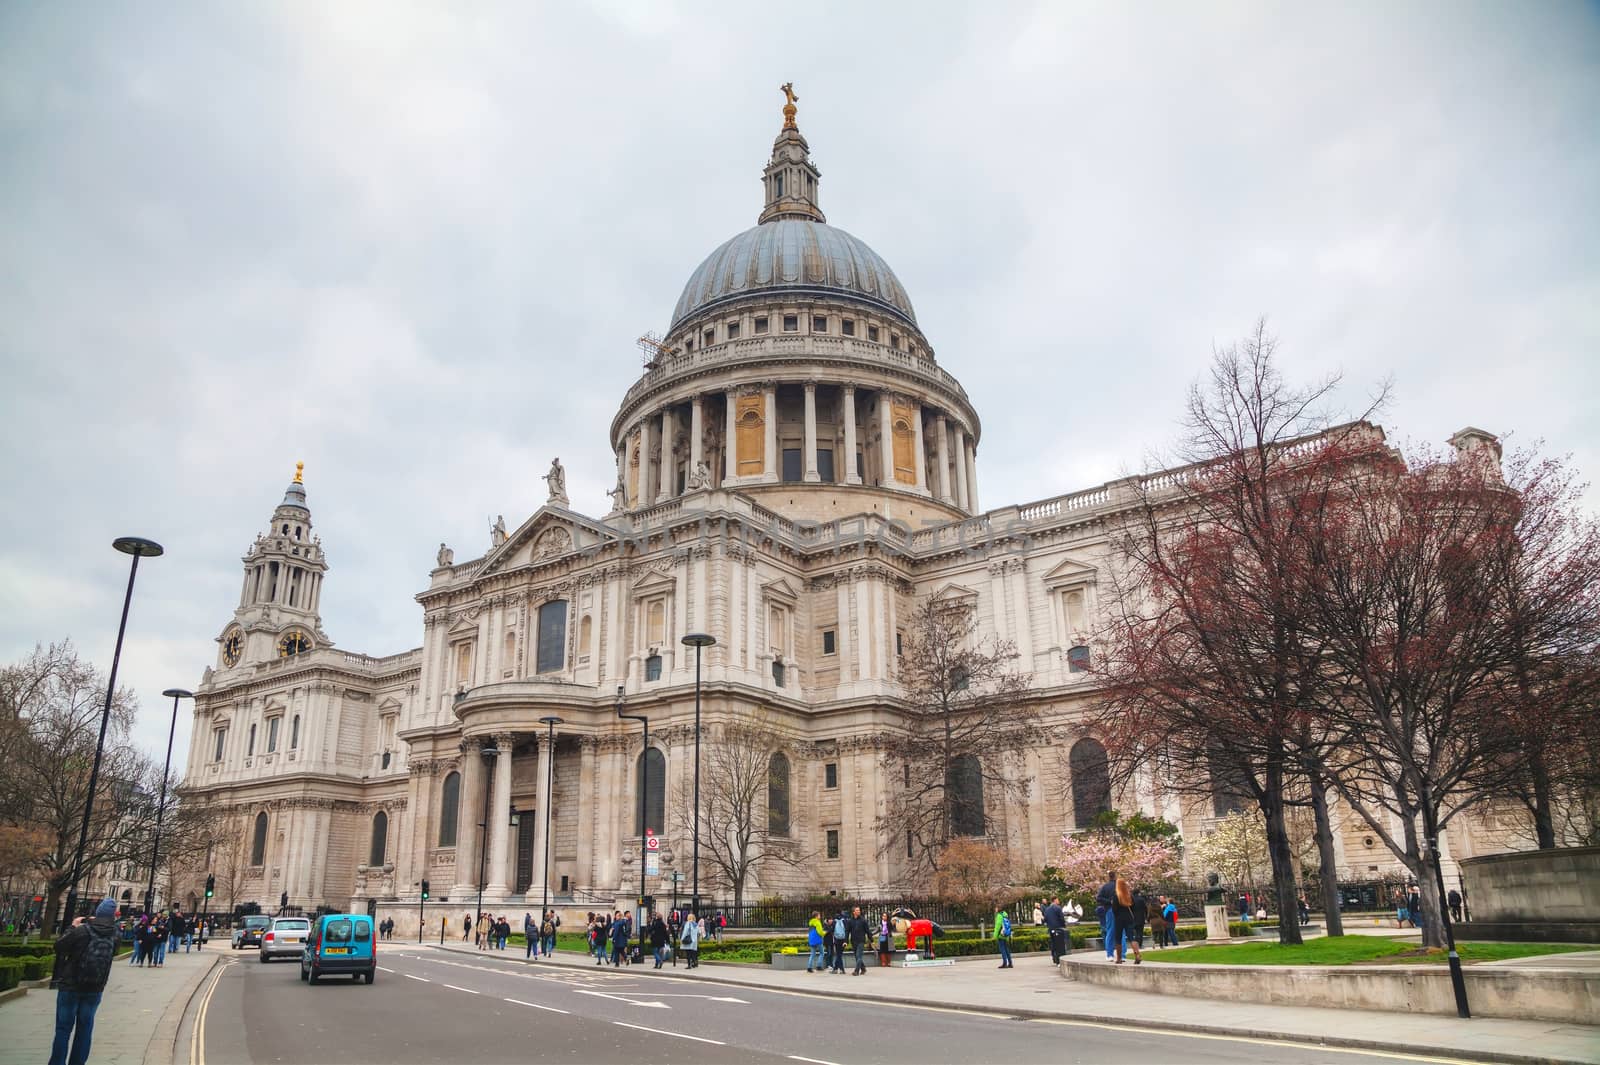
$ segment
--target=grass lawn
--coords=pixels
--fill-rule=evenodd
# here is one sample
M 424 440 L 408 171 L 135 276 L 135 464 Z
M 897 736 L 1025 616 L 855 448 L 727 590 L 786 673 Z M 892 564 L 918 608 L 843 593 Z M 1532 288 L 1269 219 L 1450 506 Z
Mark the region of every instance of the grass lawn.
M 1145 951 L 1152 961 L 1195 964 L 1275 965 L 1342 965 L 1362 963 L 1445 963 L 1448 955 L 1442 950 L 1424 954 L 1416 944 L 1379 937 L 1351 935 L 1311 939 L 1299 946 L 1284 946 L 1274 942 L 1200 946 L 1160 952 Z M 1483 962 L 1592 949 L 1583 945 L 1526 943 L 1472 942 L 1458 944 L 1458 952 L 1465 963 Z

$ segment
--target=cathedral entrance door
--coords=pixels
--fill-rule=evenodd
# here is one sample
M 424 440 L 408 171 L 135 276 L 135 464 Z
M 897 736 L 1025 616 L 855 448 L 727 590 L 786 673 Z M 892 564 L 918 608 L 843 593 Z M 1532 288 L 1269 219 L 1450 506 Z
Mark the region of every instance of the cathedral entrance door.
M 537 821 L 532 811 L 521 811 L 518 829 L 517 845 L 515 893 L 525 893 L 532 883 L 534 839 Z

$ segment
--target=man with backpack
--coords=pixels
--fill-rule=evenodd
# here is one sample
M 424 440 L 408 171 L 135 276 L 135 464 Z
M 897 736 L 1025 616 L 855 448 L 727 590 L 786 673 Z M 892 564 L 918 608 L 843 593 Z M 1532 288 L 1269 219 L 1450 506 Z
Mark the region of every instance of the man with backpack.
M 87 1061 L 91 1047 L 95 1016 L 110 974 L 117 943 L 115 922 L 116 902 L 108 897 L 99 903 L 92 918 L 76 918 L 67 932 L 55 942 L 54 983 L 57 989 L 56 1026 L 49 1065 L 82 1065 Z
M 843 961 L 844 947 L 848 934 L 847 920 L 841 908 L 835 915 L 832 928 L 833 937 L 832 952 L 832 972 L 844 974 L 844 965 Z
M 1011 956 L 1010 945 L 1012 934 L 1012 926 L 1007 910 L 1002 907 L 997 912 L 994 925 L 994 937 L 1002 960 L 998 968 L 1004 969 L 1014 967 Z

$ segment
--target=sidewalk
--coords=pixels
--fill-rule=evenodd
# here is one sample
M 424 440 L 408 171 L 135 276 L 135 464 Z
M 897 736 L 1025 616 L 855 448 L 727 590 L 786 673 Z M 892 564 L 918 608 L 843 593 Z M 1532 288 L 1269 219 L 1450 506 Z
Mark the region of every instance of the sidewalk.
M 172 1045 L 183 1010 L 214 965 L 226 959 L 229 953 L 225 939 L 222 948 L 167 955 L 163 968 L 133 968 L 124 954 L 115 961 L 96 1019 L 90 1060 L 97 1065 L 137 1065 L 146 1061 L 166 1063 L 174 1059 Z M 49 1059 L 53 1039 L 57 994 L 42 987 L 0 1005 L 0 1029 L 6 1034 L 0 1042 L 0 1065 L 37 1065 Z
M 650 962 L 622 970 L 643 978 L 677 978 L 846 998 L 989 1012 L 1020 1017 L 1292 1041 L 1331 1046 L 1520 1063 L 1580 1063 L 1600 1065 L 1600 1028 L 1506 1019 L 1461 1019 L 1428 1015 L 1286 1006 L 1156 995 L 1081 985 L 1064 979 L 1045 955 L 1019 955 L 1014 969 L 999 972 L 990 956 L 940 967 L 883 970 L 872 966 L 863 977 L 772 970 L 768 967 L 706 962 L 692 973 L 682 966 L 654 971 Z M 592 957 L 567 953 L 531 964 L 516 952 L 481 952 L 469 947 L 433 945 L 432 949 L 525 964 L 594 969 Z

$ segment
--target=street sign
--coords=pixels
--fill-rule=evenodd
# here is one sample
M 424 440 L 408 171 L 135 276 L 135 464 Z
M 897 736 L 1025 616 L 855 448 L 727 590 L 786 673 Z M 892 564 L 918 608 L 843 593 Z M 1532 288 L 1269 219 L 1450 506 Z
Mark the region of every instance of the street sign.
M 645 871 L 648 876 L 660 876 L 659 854 L 655 851 L 649 851 L 646 856 L 646 860 Z
M 648 835 L 646 841 L 646 848 L 648 852 L 658 852 L 660 848 L 660 842 L 659 837 L 652 835 Z

